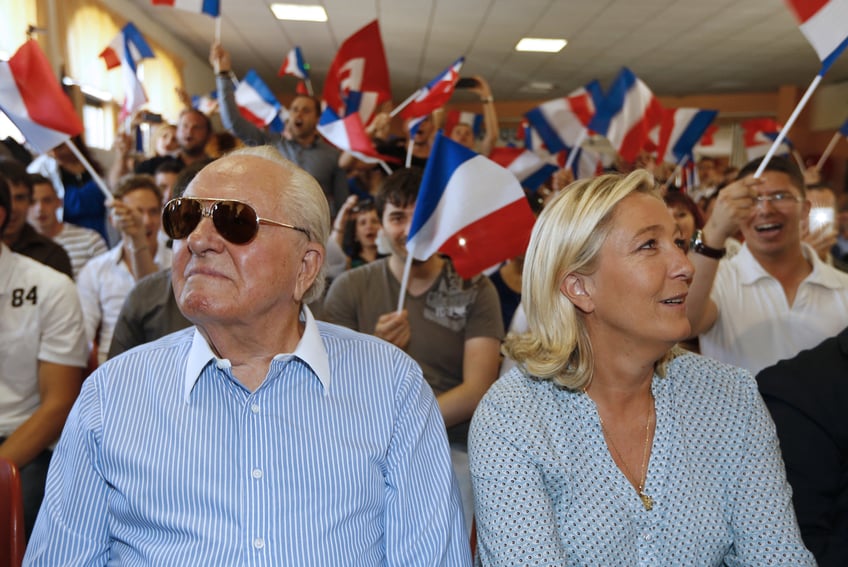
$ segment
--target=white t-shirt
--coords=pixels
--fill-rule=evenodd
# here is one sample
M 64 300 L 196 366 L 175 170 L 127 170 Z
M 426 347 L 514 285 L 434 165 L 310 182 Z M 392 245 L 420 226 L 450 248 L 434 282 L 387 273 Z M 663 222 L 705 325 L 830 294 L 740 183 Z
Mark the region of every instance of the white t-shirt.
M 8 436 L 30 417 L 40 404 L 38 373 L 39 361 L 78 367 L 86 367 L 86 350 L 81 309 L 73 281 L 65 275 L 29 258 L 12 252 L 0 242 L 0 436 Z
M 136 282 L 122 258 L 122 246 L 120 243 L 112 249 L 90 260 L 82 269 L 77 280 L 79 297 L 83 312 L 86 339 L 90 344 L 96 337 L 98 341 L 98 361 L 102 364 L 107 358 L 115 325 L 126 298 Z M 171 267 L 172 250 L 163 246 L 158 246 L 154 261 L 159 270 Z
M 736 257 L 720 261 L 711 296 L 719 311 L 717 321 L 710 330 L 700 336 L 700 348 L 703 355 L 747 369 L 754 374 L 780 360 L 793 357 L 802 350 L 810 348 L 839 333 L 848 324 L 848 276 L 821 261 L 812 249 L 804 246 L 804 254 L 814 269 L 800 284 L 791 308 L 780 283 L 765 271 L 752 255 L 747 246 L 743 245 Z

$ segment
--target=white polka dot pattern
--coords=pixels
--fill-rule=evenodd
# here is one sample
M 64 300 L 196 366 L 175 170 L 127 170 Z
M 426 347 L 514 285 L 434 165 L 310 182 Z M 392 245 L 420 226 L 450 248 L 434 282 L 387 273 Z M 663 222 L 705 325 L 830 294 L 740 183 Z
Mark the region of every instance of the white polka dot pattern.
M 758 565 L 815 566 L 815 561 L 801 542 L 774 428 L 751 376 L 745 371 L 687 353 L 672 361 L 666 378 L 654 377 L 652 388 L 656 401 L 657 423 L 645 490 L 654 500 L 653 510 L 646 511 L 634 490 L 612 460 L 603 437 L 594 401 L 584 394 L 561 389 L 550 382 L 531 379 L 515 368 L 493 385 L 475 412 L 469 441 L 480 559 L 485 566 L 580 565 L 626 566 L 671 565 Z

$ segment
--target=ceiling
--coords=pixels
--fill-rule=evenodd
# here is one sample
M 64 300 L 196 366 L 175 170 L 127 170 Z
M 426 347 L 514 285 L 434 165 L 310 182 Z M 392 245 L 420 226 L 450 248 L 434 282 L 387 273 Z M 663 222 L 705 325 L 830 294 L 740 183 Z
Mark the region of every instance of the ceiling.
M 293 92 L 297 80 L 292 77 L 277 78 L 276 73 L 284 56 L 294 46 L 300 46 L 310 69 L 316 94 L 323 88 L 323 78 L 341 41 L 372 20 L 378 18 L 388 59 L 395 103 L 401 101 L 461 55 L 467 56 L 462 75 L 480 74 L 489 80 L 496 100 L 546 99 L 561 96 L 596 78 L 606 88 L 622 65 L 630 67 L 658 96 L 718 93 L 775 91 L 781 85 L 807 86 L 820 68 L 819 61 L 782 0 L 314 0 L 327 8 L 328 23 L 284 22 L 274 19 L 269 8 L 270 0 L 222 0 L 222 41 L 232 55 L 234 71 L 240 76 L 253 67 L 277 93 Z M 188 45 L 200 57 L 206 61 L 215 26 L 207 16 L 152 5 L 148 0 L 137 0 L 136 6 Z M 523 36 L 567 38 L 568 45 L 558 54 L 516 53 L 513 46 Z M 825 83 L 848 81 L 848 54 L 842 56 L 825 78 Z M 553 84 L 549 91 L 532 89 L 532 82 Z

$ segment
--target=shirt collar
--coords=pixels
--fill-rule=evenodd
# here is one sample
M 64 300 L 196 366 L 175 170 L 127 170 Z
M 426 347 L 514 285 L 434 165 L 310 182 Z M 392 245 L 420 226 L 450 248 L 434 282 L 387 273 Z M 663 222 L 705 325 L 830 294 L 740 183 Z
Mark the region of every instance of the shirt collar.
M 805 258 L 812 266 L 812 271 L 803 281 L 834 289 L 840 288 L 844 285 L 833 271 L 827 269 L 827 265 L 820 259 L 814 249 L 808 243 L 802 243 L 802 252 Z M 752 254 L 745 242 L 738 253 L 732 260 L 737 260 L 740 269 L 741 283 L 745 285 L 751 285 L 761 278 L 773 278 L 760 264 Z
M 305 321 L 305 330 L 293 353 L 280 353 L 274 356 L 273 361 L 291 357 L 296 357 L 309 366 L 323 386 L 325 396 L 329 395 L 329 391 L 331 379 L 329 358 L 316 322 L 309 308 L 303 305 L 300 315 L 300 321 Z M 213 360 L 219 369 L 231 368 L 231 362 L 227 359 L 218 358 L 214 353 L 208 343 L 199 330 L 195 329 L 191 346 L 188 353 L 184 376 L 184 398 L 185 404 L 189 402 L 190 395 L 202 372 L 209 362 Z

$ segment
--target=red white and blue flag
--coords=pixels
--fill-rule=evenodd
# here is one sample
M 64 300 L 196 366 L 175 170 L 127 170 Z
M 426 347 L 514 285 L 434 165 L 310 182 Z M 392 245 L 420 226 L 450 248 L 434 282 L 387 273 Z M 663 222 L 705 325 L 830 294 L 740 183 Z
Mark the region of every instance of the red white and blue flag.
M 589 129 L 607 138 L 622 158 L 627 161 L 633 161 L 637 156 L 649 138 L 649 133 L 662 119 L 662 107 L 646 84 L 627 68 L 622 69 L 602 102 L 598 107 L 594 116 L 589 125 Z
M 282 77 L 288 75 L 294 76 L 304 80 L 308 78 L 308 72 L 305 61 L 303 57 L 302 52 L 299 46 L 296 46 L 292 48 L 283 61 L 278 72 L 278 76 Z
M 217 94 L 217 90 L 214 90 L 206 94 L 198 95 L 192 95 L 191 100 L 192 108 L 196 109 L 205 114 L 210 115 L 216 111 L 218 107 Z
M 8 61 L 0 61 L 0 108 L 22 133 L 28 143 L 40 152 L 44 153 L 63 143 L 73 136 L 83 132 L 83 125 L 77 114 L 71 101 L 65 93 L 53 72 L 47 59 L 35 40 L 29 40 L 21 46 Z
M 354 113 L 342 118 L 336 114 L 328 106 L 321 115 L 317 129 L 324 138 L 342 151 L 346 151 L 361 161 L 368 163 L 377 163 L 381 161 L 397 162 L 396 159 L 378 153 L 372 141 L 365 131 L 358 113 Z
M 658 160 L 673 163 L 678 163 L 686 157 L 691 157 L 695 146 L 701 139 L 717 116 L 717 111 L 692 108 L 678 108 L 676 109 L 663 109 L 663 116 L 659 128 L 659 137 L 657 145 L 657 152 Z
M 581 139 L 596 111 L 597 105 L 601 103 L 603 97 L 601 89 L 597 81 L 593 82 L 572 92 L 565 97 L 548 101 L 526 113 L 525 117 L 537 132 L 551 153 L 569 149 L 576 145 Z
M 559 168 L 555 156 L 548 155 L 547 159 L 536 153 L 523 148 L 511 147 L 495 147 L 489 155 L 490 159 L 514 174 L 523 187 L 531 191 L 535 191 L 551 177 Z
M 800 29 L 814 49 L 822 63 L 819 75 L 824 75 L 833 63 L 848 46 L 848 0 L 786 0 L 788 6 L 798 20 Z
M 121 30 L 104 50 L 99 55 L 104 61 L 108 70 L 118 66 L 122 68 L 125 97 L 121 112 L 122 117 L 131 114 L 143 106 L 148 100 L 142 84 L 138 76 L 138 64 L 144 59 L 154 57 L 153 51 L 133 23 L 129 22 Z
M 253 69 L 247 72 L 244 78 L 235 89 L 234 96 L 241 115 L 260 128 L 267 127 L 269 131 L 279 133 L 283 131 L 284 123 L 280 113 L 286 114 L 283 108 L 270 89 Z
M 407 241 L 407 249 L 413 258 L 423 261 L 440 251 L 450 257 L 459 275 L 464 278 L 469 278 L 502 261 L 525 252 L 535 219 L 520 184 L 513 174 L 489 159 L 438 133 L 425 169 Z
M 570 150 L 578 153 L 572 162 L 571 169 L 575 179 L 583 179 L 595 177 L 603 172 L 603 164 L 600 153 L 584 148 L 580 147 Z M 561 168 L 564 168 L 567 162 L 568 155 L 568 151 L 563 151 L 557 153 L 557 161 Z
M 444 124 L 444 130 L 447 135 L 450 136 L 455 126 L 459 124 L 465 124 L 472 128 L 475 138 L 482 136 L 484 119 L 482 114 L 466 111 L 451 110 L 447 113 Z
M 186 11 L 198 13 L 203 13 L 213 17 L 220 17 L 220 0 L 152 0 L 152 4 L 171 7 Z
M 387 60 L 380 33 L 378 21 L 374 20 L 345 40 L 340 47 L 327 73 L 322 98 L 325 104 L 338 115 L 343 117 L 355 112 L 359 112 L 362 123 L 367 125 L 381 104 L 392 99 Z
M 750 161 L 765 156 L 768 151 L 777 138 L 783 126 L 775 120 L 770 118 L 758 118 L 746 120 L 741 123 L 743 130 L 743 140 L 747 158 Z M 782 155 L 791 154 L 793 147 L 792 142 L 786 136 L 776 151 L 776 155 Z
M 446 104 L 453 94 L 456 82 L 459 77 L 459 72 L 464 62 L 464 57 L 459 57 L 454 63 L 449 66 L 427 84 L 412 95 L 411 100 L 398 114 L 405 119 L 410 119 L 425 116 L 442 107 Z

